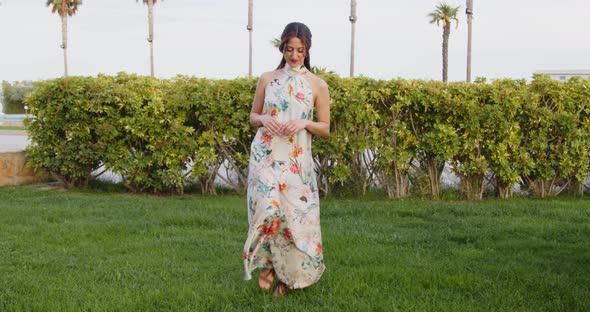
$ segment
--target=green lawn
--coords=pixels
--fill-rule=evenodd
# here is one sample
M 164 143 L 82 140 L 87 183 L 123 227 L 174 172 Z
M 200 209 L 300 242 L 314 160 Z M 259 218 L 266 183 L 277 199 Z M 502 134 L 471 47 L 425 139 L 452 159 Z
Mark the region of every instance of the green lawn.
M 25 130 L 24 126 L 0 126 L 0 131 L 3 130 Z
M 331 310 L 354 311 L 590 311 L 590 201 L 570 199 L 550 200 L 488 200 L 484 202 L 328 200 L 322 201 L 322 219 L 326 272 L 318 284 L 279 299 L 258 290 L 256 280 L 243 281 L 241 251 L 247 229 L 245 199 L 235 196 L 194 196 L 160 197 L 84 191 L 46 191 L 25 187 L 0 187 L 0 311 L 83 311 L 320 311 Z

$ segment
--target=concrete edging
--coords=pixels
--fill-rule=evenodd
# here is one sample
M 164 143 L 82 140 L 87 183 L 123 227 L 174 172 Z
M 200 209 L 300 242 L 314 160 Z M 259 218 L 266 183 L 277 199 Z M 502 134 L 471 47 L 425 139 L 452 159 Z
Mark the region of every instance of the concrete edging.
M 39 182 L 47 179 L 45 176 L 37 174 L 33 169 L 26 167 L 27 157 L 25 151 L 19 151 L 15 152 L 0 152 L 0 186 L 12 185 L 13 186 L 18 185 Z

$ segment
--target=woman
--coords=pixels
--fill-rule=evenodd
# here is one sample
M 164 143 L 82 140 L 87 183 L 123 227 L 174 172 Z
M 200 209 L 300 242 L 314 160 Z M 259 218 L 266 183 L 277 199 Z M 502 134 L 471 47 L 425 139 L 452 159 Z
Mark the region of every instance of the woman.
M 304 24 L 295 22 L 287 25 L 282 34 L 279 49 L 283 55 L 277 70 L 262 74 L 258 82 L 250 116 L 251 125 L 259 128 L 251 146 L 247 195 L 249 230 L 243 253 L 246 280 L 251 279 L 251 272 L 260 267 L 259 286 L 265 291 L 270 289 L 276 276 L 278 282 L 274 291 L 274 296 L 285 296 L 289 289 L 304 288 L 318 281 L 324 270 L 320 225 L 319 198 L 311 151 L 311 135 L 327 137 L 329 133 L 329 93 L 327 83 L 311 73 L 309 50 L 311 46 L 311 31 Z M 313 121 L 314 106 L 316 111 L 316 121 Z

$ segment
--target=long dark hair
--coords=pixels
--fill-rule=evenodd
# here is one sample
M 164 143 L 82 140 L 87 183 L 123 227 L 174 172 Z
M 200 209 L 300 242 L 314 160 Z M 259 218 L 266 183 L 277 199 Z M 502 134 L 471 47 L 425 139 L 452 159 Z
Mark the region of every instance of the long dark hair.
M 307 69 L 311 71 L 310 59 L 310 55 L 309 51 L 311 47 L 312 40 L 312 35 L 310 30 L 305 24 L 298 22 L 294 22 L 287 24 L 281 36 L 281 41 L 279 47 L 280 52 L 283 53 L 287 43 L 291 38 L 295 37 L 299 38 L 302 42 L 305 48 L 305 52 L 304 65 Z M 282 55 L 280 63 L 277 69 L 282 69 L 286 64 L 286 59 Z

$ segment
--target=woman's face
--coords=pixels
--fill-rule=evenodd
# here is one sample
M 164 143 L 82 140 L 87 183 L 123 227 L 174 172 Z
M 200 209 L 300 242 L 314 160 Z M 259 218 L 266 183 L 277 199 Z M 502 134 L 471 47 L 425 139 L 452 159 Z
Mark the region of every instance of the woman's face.
M 302 66 L 304 64 L 305 54 L 305 47 L 302 41 L 297 37 L 291 37 L 287 42 L 283 51 L 284 58 L 289 66 L 294 67 Z

